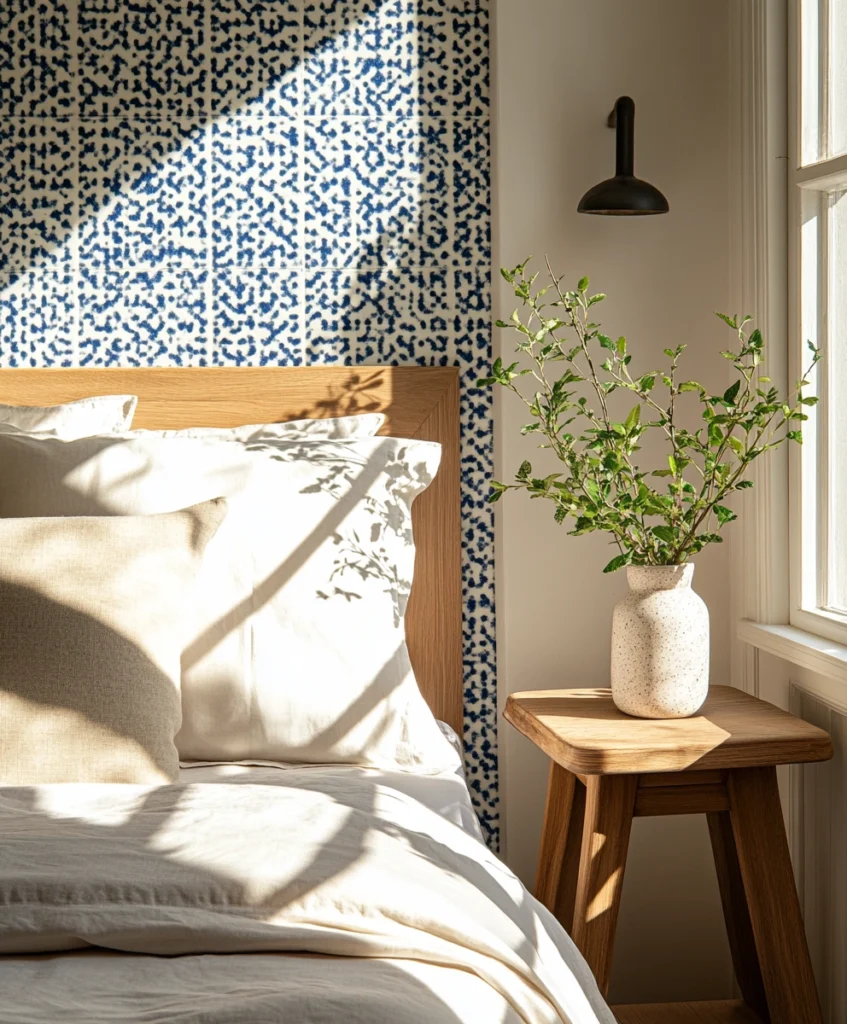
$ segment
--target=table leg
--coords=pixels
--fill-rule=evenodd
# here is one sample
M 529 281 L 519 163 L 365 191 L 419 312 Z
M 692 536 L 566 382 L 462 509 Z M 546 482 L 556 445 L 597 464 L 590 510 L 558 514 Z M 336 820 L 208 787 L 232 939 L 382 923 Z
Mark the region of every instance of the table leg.
M 779 797 L 775 767 L 755 767 L 730 770 L 728 783 L 732 829 L 769 1011 L 770 1024 L 821 1024 L 822 1016 L 795 885 Z
M 763 1022 L 769 1020 L 764 986 L 757 956 L 753 931 L 744 890 L 730 815 L 727 811 L 707 813 L 707 818 L 728 939 L 737 982 L 744 1000 L 759 1016 Z
M 610 978 L 614 940 L 638 781 L 638 775 L 610 776 L 590 776 L 587 781 L 586 804 L 579 873 L 574 912 L 573 938 L 595 976 L 601 993 L 607 995 Z
M 575 776 L 555 762 L 551 760 L 544 818 L 535 884 L 535 896 L 554 914 L 570 934 L 572 928 L 574 903 L 579 863 L 585 803 L 585 787 Z
M 576 784 L 575 776 L 551 759 L 549 773 L 545 808 L 535 883 L 535 895 L 551 912 L 555 912 Z

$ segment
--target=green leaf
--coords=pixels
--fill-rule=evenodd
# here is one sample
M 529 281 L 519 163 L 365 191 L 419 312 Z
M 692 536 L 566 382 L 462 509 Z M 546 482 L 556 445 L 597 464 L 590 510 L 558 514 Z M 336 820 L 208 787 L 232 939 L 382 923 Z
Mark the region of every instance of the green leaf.
M 603 334 L 598 334 L 598 341 L 601 347 L 612 352 L 616 351 L 616 344 L 611 338 Z
M 532 467 L 529 461 L 523 461 L 517 472 L 516 477 L 518 480 L 523 482 L 529 479 L 532 472 Z
M 579 280 L 577 288 L 579 292 L 585 293 L 589 286 L 589 279 L 586 275 Z
M 676 476 L 678 472 L 678 467 L 677 462 L 673 454 L 668 454 L 668 461 L 670 472 L 673 476 Z
M 665 525 L 652 527 L 652 533 L 666 544 L 674 544 L 677 540 L 677 533 L 672 527 Z
M 719 312 L 715 312 L 715 315 L 733 329 L 736 330 L 738 329 L 738 324 L 736 319 L 732 318 L 725 314 Z
M 619 554 L 608 563 L 603 570 L 604 573 L 608 573 L 613 572 L 627 565 L 631 564 L 632 558 L 632 554 L 628 551 L 627 553 Z
M 631 433 L 639 424 L 640 420 L 641 408 L 640 404 L 633 407 L 627 417 L 624 425 L 627 433 Z
M 714 510 L 720 525 L 722 526 L 735 520 L 737 517 L 736 513 L 724 506 L 719 505 L 715 505 Z
M 754 482 L 746 480 L 741 480 L 736 486 L 737 489 L 748 489 L 754 487 Z
M 693 392 L 698 392 L 702 393 L 705 390 L 702 385 L 694 381 L 687 381 L 679 384 L 678 390 L 680 393 Z
M 724 392 L 723 399 L 726 404 L 730 405 L 734 405 L 742 383 L 740 381 L 736 381 L 733 385 Z

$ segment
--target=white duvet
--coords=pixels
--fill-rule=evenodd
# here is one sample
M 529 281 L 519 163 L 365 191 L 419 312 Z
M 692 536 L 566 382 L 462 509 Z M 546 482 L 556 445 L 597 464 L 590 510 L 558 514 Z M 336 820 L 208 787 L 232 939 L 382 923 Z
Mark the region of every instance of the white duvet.
M 73 785 L 0 790 L 0 953 L 0 1021 L 18 1024 L 143 1022 L 147 1024 L 512 1024 L 614 1024 L 581 956 L 552 917 L 478 840 L 411 797 L 360 771 L 282 772 L 272 785 L 240 780 L 161 787 Z

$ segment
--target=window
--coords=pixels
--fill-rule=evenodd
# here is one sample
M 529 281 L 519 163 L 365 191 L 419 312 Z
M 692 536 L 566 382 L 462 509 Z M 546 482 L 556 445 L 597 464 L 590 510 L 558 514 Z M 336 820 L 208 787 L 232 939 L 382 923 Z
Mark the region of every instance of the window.
M 794 0 L 791 134 L 789 167 L 791 254 L 791 379 L 799 378 L 810 355 L 806 345 L 807 339 L 823 347 L 824 357 L 815 374 L 814 388 L 820 402 L 804 425 L 804 446 L 792 454 L 792 624 L 847 644 L 847 2 L 843 0 Z

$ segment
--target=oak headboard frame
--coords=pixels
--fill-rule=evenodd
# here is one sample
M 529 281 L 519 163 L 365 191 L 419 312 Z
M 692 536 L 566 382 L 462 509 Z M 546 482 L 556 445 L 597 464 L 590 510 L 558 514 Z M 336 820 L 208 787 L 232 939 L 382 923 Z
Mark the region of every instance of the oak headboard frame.
M 383 412 L 387 418 L 381 434 L 438 441 L 443 449 L 441 465 L 434 483 L 414 502 L 413 515 L 417 551 L 415 577 L 406 620 L 410 656 L 421 691 L 436 716 L 461 734 L 463 702 L 458 369 L 451 367 L 318 367 L 208 368 L 0 369 L 0 403 L 19 405 L 54 405 L 98 394 L 138 394 L 140 403 L 132 426 L 149 429 L 176 429 L 191 426 L 226 426 L 368 412 Z

